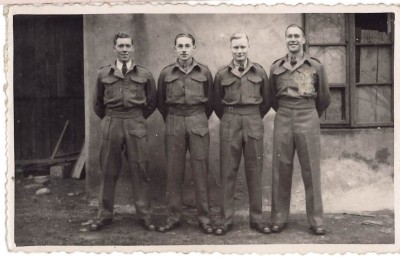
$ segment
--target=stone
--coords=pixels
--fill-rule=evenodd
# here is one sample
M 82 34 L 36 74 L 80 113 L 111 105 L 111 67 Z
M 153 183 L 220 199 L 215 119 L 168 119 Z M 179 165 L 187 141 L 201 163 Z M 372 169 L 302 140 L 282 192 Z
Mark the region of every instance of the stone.
M 36 191 L 36 195 L 42 195 L 49 194 L 51 191 L 47 188 L 42 188 Z
M 33 180 L 34 180 L 35 183 L 40 184 L 46 185 L 50 183 L 50 181 L 49 176 L 34 176 Z
M 70 174 L 71 169 L 71 165 L 69 162 L 68 164 L 56 165 L 51 167 L 50 170 L 50 176 L 54 178 L 58 178 L 62 179 L 67 178 Z
M 27 189 L 35 189 L 43 187 L 43 185 L 41 184 L 27 184 L 29 185 L 25 185 L 24 188 Z

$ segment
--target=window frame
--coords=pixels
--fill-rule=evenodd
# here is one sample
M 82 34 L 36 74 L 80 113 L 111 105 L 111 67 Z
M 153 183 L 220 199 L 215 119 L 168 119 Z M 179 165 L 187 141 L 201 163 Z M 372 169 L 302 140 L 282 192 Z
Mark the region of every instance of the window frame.
M 305 50 L 308 54 L 310 51 L 310 47 L 345 47 L 346 55 L 346 83 L 329 83 L 329 88 L 344 88 L 344 111 L 345 119 L 342 121 L 321 121 L 321 126 L 324 128 L 357 128 L 380 127 L 394 127 L 394 44 L 394 28 L 389 35 L 390 43 L 360 43 L 356 42 L 355 27 L 355 13 L 344 13 L 345 23 L 345 41 L 338 43 L 318 43 L 306 41 Z M 367 47 L 371 47 L 389 46 L 391 50 L 391 71 L 391 81 L 383 83 L 356 83 L 356 48 L 361 46 Z M 357 109 L 357 105 L 356 92 L 358 87 L 365 86 L 387 86 L 391 86 L 391 108 L 390 112 L 391 118 L 391 122 L 387 122 L 365 123 L 357 121 L 356 113 Z M 302 24 L 307 36 L 310 30 L 309 15 L 314 13 L 304 13 L 302 16 Z M 394 13 L 387 13 L 389 25 L 393 28 L 394 26 Z

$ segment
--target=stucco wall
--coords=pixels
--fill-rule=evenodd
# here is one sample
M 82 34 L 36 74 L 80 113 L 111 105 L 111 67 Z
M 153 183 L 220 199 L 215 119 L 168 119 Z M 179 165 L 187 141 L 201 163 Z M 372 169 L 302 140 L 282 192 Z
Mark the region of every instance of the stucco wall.
M 232 33 L 244 31 L 249 35 L 251 45 L 249 55 L 250 59 L 262 65 L 268 73 L 272 62 L 285 54 L 284 31 L 288 24 L 301 24 L 301 14 L 193 14 L 189 15 L 179 14 L 169 15 L 151 14 L 139 15 L 127 14 L 125 15 L 84 15 L 85 104 L 85 126 L 87 162 L 86 167 L 88 193 L 94 197 L 97 193 L 100 173 L 98 160 L 100 141 L 100 121 L 93 112 L 91 105 L 97 73 L 97 69 L 112 62 L 115 58 L 112 47 L 112 40 L 115 33 L 119 31 L 129 32 L 134 38 L 135 48 L 134 58 L 136 63 L 142 64 L 151 70 L 156 80 L 162 68 L 173 62 L 176 58 L 173 49 L 173 41 L 176 34 L 187 31 L 196 37 L 197 48 L 195 57 L 199 62 L 207 64 L 214 76 L 219 67 L 228 63 L 232 59 L 229 47 L 229 38 Z M 332 130 L 323 132 L 322 141 L 322 166 L 325 178 L 336 179 L 329 174 L 336 171 L 325 167 L 330 161 L 351 159 L 357 161 L 375 159 L 376 152 L 383 149 L 378 156 L 387 154 L 388 167 L 393 164 L 393 129 L 382 129 L 380 130 Z M 162 201 L 165 193 L 165 180 L 164 125 L 160 114 L 156 111 L 148 120 L 149 128 L 149 146 L 153 154 L 150 169 L 153 181 L 154 197 Z M 209 122 L 211 138 L 209 183 L 212 190 L 212 205 L 218 205 L 219 175 L 219 121 L 213 113 Z M 264 119 L 265 131 L 264 146 L 265 150 L 263 179 L 265 206 L 269 206 L 271 173 L 272 135 L 274 112 L 270 112 Z M 117 189 L 117 203 L 130 203 L 130 194 L 129 173 L 124 165 Z M 298 162 L 296 160 L 294 176 L 293 201 L 304 199 Z M 247 191 L 244 178 L 242 161 L 237 184 L 237 198 L 247 202 Z M 187 161 L 187 175 L 185 181 L 185 199 L 189 204 L 193 202 L 193 190 L 190 190 L 191 179 L 190 165 Z M 328 196 L 336 192 L 333 186 L 324 191 L 324 196 Z M 327 181 L 328 185 L 335 184 L 335 181 Z M 332 161 L 337 164 L 340 171 L 340 162 Z M 367 143 L 374 139 L 374 144 Z

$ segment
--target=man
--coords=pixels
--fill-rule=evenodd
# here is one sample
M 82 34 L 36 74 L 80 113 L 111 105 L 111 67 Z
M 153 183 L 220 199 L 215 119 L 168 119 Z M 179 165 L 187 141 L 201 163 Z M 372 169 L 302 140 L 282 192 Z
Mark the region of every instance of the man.
M 320 128 L 319 117 L 328 106 L 330 102 L 329 88 L 325 71 L 323 66 L 320 62 L 303 51 L 303 47 L 306 41 L 304 30 L 296 25 L 289 25 L 286 30 L 285 35 L 288 54 L 282 58 L 277 60 L 272 64 L 270 73 L 271 81 L 271 88 L 273 99 L 273 108 L 277 111 L 274 124 L 273 147 L 273 173 L 272 196 L 272 232 L 279 233 L 286 227 L 289 213 L 294 153 L 296 149 L 300 163 L 303 180 L 305 187 L 307 216 L 311 231 L 319 236 L 326 232 L 323 226 L 320 175 Z
M 208 174 L 209 137 L 208 120 L 212 112 L 211 102 L 213 90 L 212 76 L 207 66 L 196 61 L 193 57 L 196 48 L 195 39 L 191 34 L 180 34 L 176 36 L 174 49 L 178 57 L 176 61 L 162 70 L 158 80 L 158 108 L 166 124 L 165 137 L 167 161 L 167 195 L 169 214 L 166 224 L 157 229 L 161 232 L 169 231 L 179 226 L 182 218 L 182 190 L 185 172 L 186 153 L 189 149 L 190 155 L 192 172 L 195 185 L 198 223 L 203 233 L 210 234 L 214 232 L 209 217 L 209 198 L 207 178 Z
M 221 225 L 215 231 L 215 235 L 224 235 L 232 228 L 234 211 L 234 187 L 243 150 L 245 165 L 245 172 L 249 195 L 250 219 L 250 228 L 264 234 L 270 233 L 270 229 L 262 224 L 262 195 L 261 178 L 263 163 L 263 143 L 264 127 L 262 119 L 270 108 L 269 80 L 265 71 L 259 64 L 251 62 L 247 57 L 250 46 L 248 36 L 243 33 L 236 33 L 230 37 L 230 47 L 233 59 L 229 64 L 219 69 L 214 81 L 215 97 L 215 113 L 221 119 L 220 132 L 220 166 L 222 190 L 221 215 Z
M 98 117 L 102 119 L 101 123 L 102 139 L 100 151 L 100 162 L 102 171 L 99 202 L 99 212 L 98 219 L 89 227 L 93 231 L 99 230 L 112 222 L 115 187 L 121 167 L 121 155 L 124 151 L 129 163 L 129 168 L 132 173 L 132 183 L 134 195 L 134 201 L 140 224 L 148 230 L 154 230 L 155 226 L 151 222 L 151 210 L 149 194 L 148 154 L 147 135 L 147 125 L 145 120 L 153 113 L 156 107 L 156 91 L 154 78 L 149 70 L 144 67 L 133 62 L 132 56 L 134 51 L 133 40 L 127 33 L 117 33 L 114 39 L 114 51 L 116 55 L 116 61 L 100 69 L 96 87 L 94 109 Z

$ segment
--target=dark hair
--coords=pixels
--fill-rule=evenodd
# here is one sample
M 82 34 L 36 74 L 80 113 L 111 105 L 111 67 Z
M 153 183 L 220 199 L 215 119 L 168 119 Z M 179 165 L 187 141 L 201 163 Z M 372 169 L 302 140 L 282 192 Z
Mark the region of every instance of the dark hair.
M 304 30 L 301 26 L 294 24 L 292 24 L 288 26 L 285 31 L 285 36 L 286 34 L 288 29 L 292 27 L 294 27 L 300 29 L 302 31 L 304 38 L 306 35 Z
M 178 34 L 175 38 L 174 43 L 175 46 L 177 42 L 178 37 L 179 38 L 184 37 L 190 38 L 192 40 L 192 44 L 195 45 L 195 38 L 189 33 L 182 33 Z
M 249 38 L 247 34 L 245 33 L 234 33 L 230 38 L 230 42 L 232 42 L 232 40 L 239 39 L 245 37 L 247 40 L 249 44 Z
M 121 38 L 130 38 L 131 40 L 132 45 L 133 45 L 133 41 L 132 37 L 128 34 L 123 32 L 117 32 L 119 33 L 115 34 L 113 41 L 114 42 L 114 46 L 115 46 L 118 39 Z

